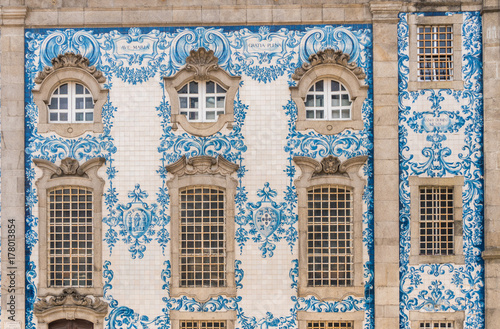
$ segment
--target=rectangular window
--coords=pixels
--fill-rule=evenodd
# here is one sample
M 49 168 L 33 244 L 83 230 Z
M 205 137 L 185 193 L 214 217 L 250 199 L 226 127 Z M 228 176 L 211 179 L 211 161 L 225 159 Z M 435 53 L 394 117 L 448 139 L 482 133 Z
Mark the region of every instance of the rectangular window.
M 86 188 L 78 187 L 61 187 L 53 189 L 48 192 L 48 229 L 49 233 L 48 242 L 48 287 L 91 287 L 93 283 L 93 210 L 92 191 Z
M 420 207 L 420 219 L 419 224 L 420 238 L 420 255 L 454 255 L 454 191 L 453 187 L 443 186 L 427 186 L 425 187 L 420 187 L 419 199 Z
M 215 321 L 195 320 L 184 320 L 180 321 L 180 329 L 225 329 L 226 327 L 226 321 Z
M 307 241 L 308 273 L 307 286 L 312 287 L 339 287 L 352 286 L 353 280 L 352 223 L 352 198 L 351 191 L 343 186 L 330 185 L 317 187 L 308 190 L 308 204 Z
M 450 329 L 454 328 L 453 323 L 455 322 L 451 321 L 424 321 L 419 323 L 419 329 Z
M 211 187 L 195 187 L 185 189 L 180 192 L 180 242 L 179 251 L 180 273 L 179 287 L 226 287 L 226 247 L 225 216 L 225 196 L 224 190 Z
M 307 325 L 307 329 L 350 329 L 354 328 L 353 325 L 353 321 L 308 321 Z
M 418 63 L 417 67 L 418 81 L 449 81 L 453 80 L 453 29 L 452 25 L 441 25 L 437 26 L 429 25 L 417 26 L 417 45 Z

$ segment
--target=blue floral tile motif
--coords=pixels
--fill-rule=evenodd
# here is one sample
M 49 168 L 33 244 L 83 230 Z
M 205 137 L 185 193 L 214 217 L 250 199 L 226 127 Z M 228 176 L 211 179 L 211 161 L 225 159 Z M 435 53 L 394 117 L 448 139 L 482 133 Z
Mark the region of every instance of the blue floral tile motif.
M 102 221 L 109 226 L 108 231 L 105 235 L 104 241 L 108 244 L 110 251 L 117 241 L 113 232 L 116 227 L 124 243 L 132 245 L 128 248 L 134 260 L 137 256 L 139 259 L 143 258 L 146 246 L 154 237 L 156 233 L 155 228 L 159 226 L 164 228 L 163 221 L 156 215 L 157 205 L 155 204 L 149 205 L 142 200 L 148 198 L 148 193 L 140 189 L 140 184 L 136 184 L 134 189 L 128 193 L 128 197 L 133 200 L 125 205 L 119 203 L 116 207 L 116 217 L 106 216 Z M 161 237 L 157 241 L 164 247 L 168 241 L 164 241 Z
M 409 37 L 408 14 L 401 14 L 398 26 L 399 86 L 400 212 L 400 320 L 402 329 L 409 329 L 408 315 L 410 310 L 438 311 L 466 311 L 465 329 L 484 328 L 484 276 L 483 263 L 480 255 L 483 243 L 483 159 L 482 148 L 483 110 L 481 50 L 481 18 L 479 12 L 465 12 L 463 13 L 446 13 L 446 15 L 462 14 L 463 20 L 462 31 L 462 75 L 464 82 L 464 90 L 438 89 L 427 89 L 416 91 L 408 91 L 409 71 Z M 444 177 L 463 176 L 465 181 L 463 191 L 463 229 L 465 265 L 449 264 L 425 264 L 417 266 L 409 266 L 410 243 L 410 197 L 408 181 L 409 176 L 434 177 Z M 420 140 L 417 145 L 409 140 Z M 428 15 L 433 13 L 417 14 L 415 15 Z M 422 109 L 422 103 L 428 108 Z
M 254 243 L 262 243 L 259 247 L 262 253 L 262 257 L 273 257 L 276 246 L 273 242 L 278 242 L 291 230 L 295 231 L 292 225 L 296 223 L 296 217 L 288 218 L 285 213 L 286 207 L 286 202 L 277 203 L 273 200 L 277 195 L 276 190 L 271 189 L 267 181 L 263 188 L 257 191 L 257 195 L 262 199 L 256 203 L 247 203 L 246 207 L 249 212 L 246 216 L 240 216 L 235 220 L 239 227 L 236 231 L 236 241 L 240 247 L 241 253 L 246 242 L 251 236 Z M 244 228 L 248 225 L 251 227 L 249 231 Z M 284 225 L 288 225 L 288 229 L 283 228 Z

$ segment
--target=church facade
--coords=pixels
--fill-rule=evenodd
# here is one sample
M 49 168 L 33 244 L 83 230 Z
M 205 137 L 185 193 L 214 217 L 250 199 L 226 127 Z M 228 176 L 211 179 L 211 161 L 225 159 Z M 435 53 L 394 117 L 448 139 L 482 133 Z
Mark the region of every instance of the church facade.
M 1 325 L 5 328 L 54 328 L 291 329 L 352 329 L 495 328 L 499 320 L 500 247 L 498 210 L 498 117 L 500 98 L 500 6 L 498 1 L 403 2 L 391 1 L 324 2 L 286 1 L 227 2 L 209 5 L 201 1 L 99 2 L 11 0 L 1 6 L 0 48 L 1 112 Z

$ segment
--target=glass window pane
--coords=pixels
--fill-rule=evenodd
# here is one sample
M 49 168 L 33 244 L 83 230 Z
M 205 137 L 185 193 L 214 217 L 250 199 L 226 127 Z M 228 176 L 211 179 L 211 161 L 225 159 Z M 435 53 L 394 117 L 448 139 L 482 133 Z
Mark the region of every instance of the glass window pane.
M 196 97 L 191 97 L 189 98 L 190 102 L 189 108 L 193 109 L 197 109 L 198 107 L 198 98 Z
M 58 108 L 57 103 L 58 105 L 58 99 L 54 97 L 50 99 L 52 100 L 51 101 L 49 105 L 49 109 L 56 109 Z
M 316 111 L 316 118 L 321 119 L 325 118 L 324 117 L 324 111 L 322 110 L 318 110 L 320 111 Z
M 67 122 L 68 120 L 68 113 L 60 113 L 60 121 L 63 122 Z
M 349 106 L 351 102 L 349 100 L 349 96 L 347 95 L 342 95 L 342 106 Z
M 225 97 L 217 97 L 217 108 L 224 108 L 225 104 L 224 106 L 225 101 Z
M 85 121 L 89 122 L 93 122 L 93 112 L 87 112 L 89 113 L 85 113 Z
M 225 89 L 218 84 L 217 85 L 217 93 L 225 93 L 226 91 Z
M 193 93 L 198 93 L 198 83 L 193 81 L 194 82 L 190 82 L 189 85 L 190 93 L 195 94 Z
M 316 86 L 316 91 L 322 91 L 324 90 L 324 86 L 322 85 L 324 85 L 323 80 L 319 81 L 318 81 L 315 86 Z
M 312 110 L 307 110 L 306 113 L 306 118 L 311 119 L 315 118 L 314 117 L 314 111 Z
M 322 107 L 324 106 L 323 99 L 323 95 L 316 95 L 316 107 Z
M 58 113 L 50 113 L 49 119 L 51 122 L 55 122 L 58 121 Z
M 88 109 L 92 109 L 93 107 L 93 101 L 92 97 L 86 97 L 85 100 L 85 108 Z
M 84 107 L 84 99 L 79 97 L 75 99 L 75 105 L 76 109 L 83 109 Z
M 339 95 L 332 95 L 331 105 L 335 107 L 337 107 L 341 104 L 340 103 Z
M 308 107 L 313 107 L 314 105 L 314 95 L 307 95 L 306 98 L 305 106 Z
M 187 105 L 188 101 L 187 103 L 187 97 L 179 97 L 180 104 L 180 108 L 185 108 L 189 107 Z
M 215 91 L 215 83 L 212 81 L 208 81 L 206 84 L 206 92 L 209 93 L 214 93 Z
M 59 101 L 59 109 L 68 109 L 68 99 L 66 98 L 60 98 Z
M 59 89 L 59 93 L 62 94 L 68 94 L 68 84 L 64 84 L 60 86 Z
M 75 87 L 76 91 L 76 94 L 83 94 L 84 88 L 81 84 L 75 84 L 76 88 Z
M 215 97 L 206 97 L 206 107 L 209 108 L 215 108 Z
M 180 94 L 186 94 L 188 91 L 188 84 L 184 85 L 178 92 Z
M 332 119 L 339 119 L 340 117 L 340 115 L 339 110 L 332 110 Z
M 342 117 L 343 119 L 347 119 L 350 118 L 350 110 L 348 110 L 344 109 L 343 111 L 342 109 Z
M 331 91 L 339 91 L 340 84 L 338 83 L 340 82 L 335 81 L 331 81 Z
M 79 121 L 83 121 L 84 117 L 84 113 L 80 112 L 79 112 L 75 114 L 75 118 L 77 122 Z
M 209 120 L 214 120 L 215 118 L 215 112 L 213 111 L 210 111 L 206 112 L 206 119 Z

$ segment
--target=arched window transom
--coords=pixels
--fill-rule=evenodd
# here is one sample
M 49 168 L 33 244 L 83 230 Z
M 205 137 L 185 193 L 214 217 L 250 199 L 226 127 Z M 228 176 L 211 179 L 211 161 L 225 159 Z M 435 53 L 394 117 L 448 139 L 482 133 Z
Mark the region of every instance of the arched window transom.
M 48 107 L 49 109 L 49 123 L 63 123 L 94 122 L 94 104 L 93 97 L 89 89 L 82 84 L 74 82 L 68 82 L 57 87 L 53 93 Z

